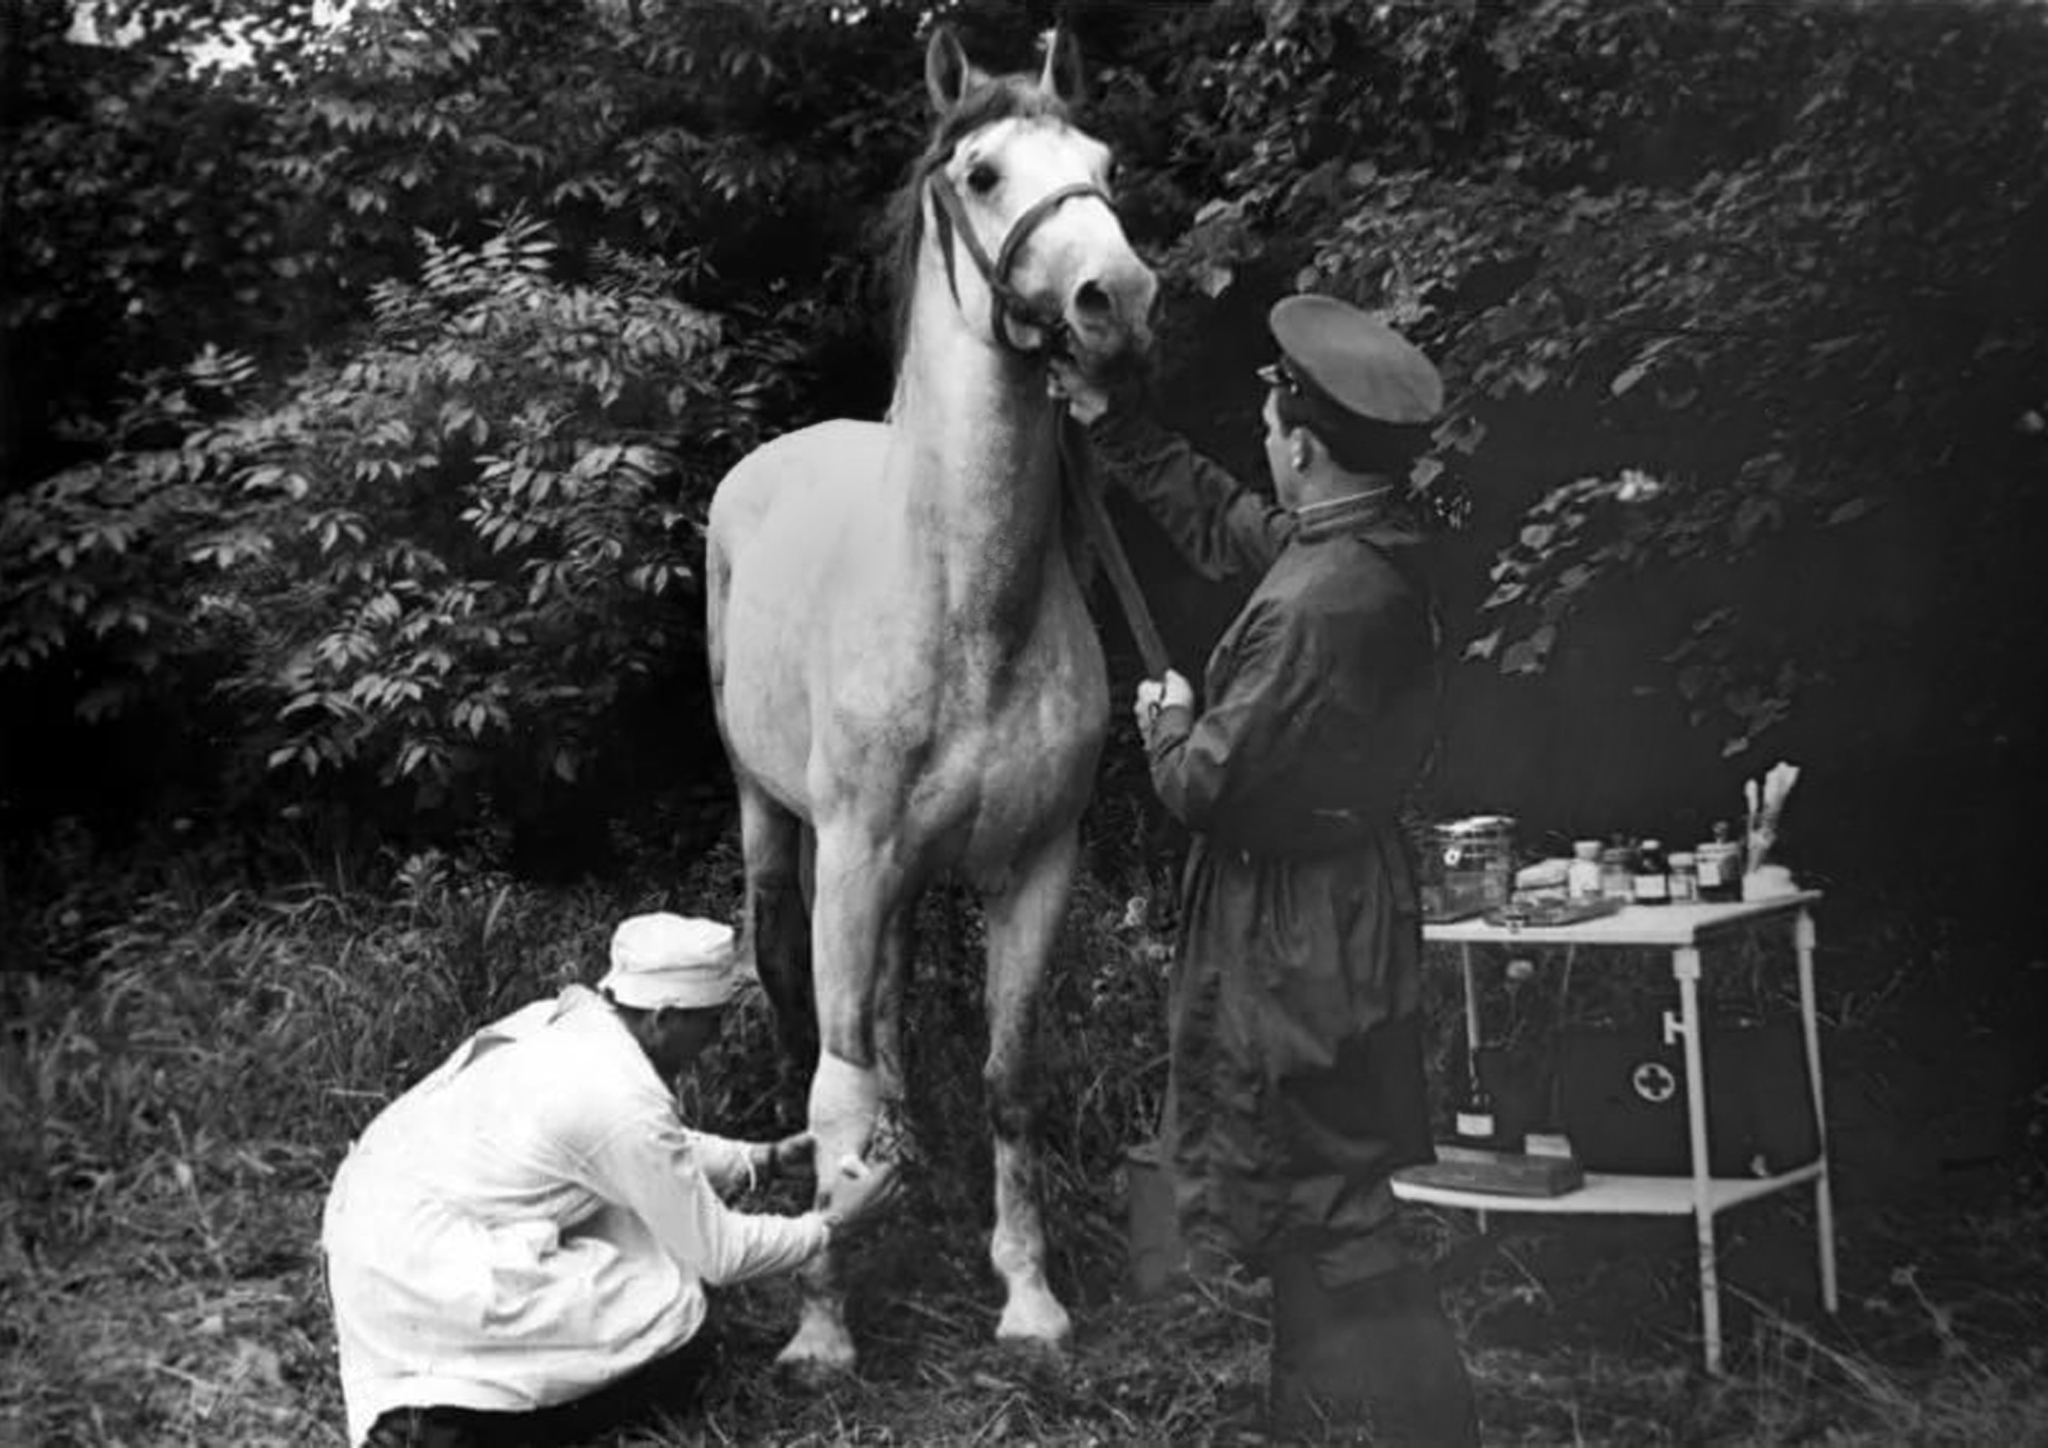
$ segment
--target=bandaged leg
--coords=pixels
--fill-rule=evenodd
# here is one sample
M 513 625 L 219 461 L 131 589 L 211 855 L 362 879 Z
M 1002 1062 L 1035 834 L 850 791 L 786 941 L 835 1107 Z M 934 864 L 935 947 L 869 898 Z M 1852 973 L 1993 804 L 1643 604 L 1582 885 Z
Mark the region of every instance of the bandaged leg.
M 817 1207 L 828 1207 L 833 1183 L 847 1161 L 861 1161 L 881 1111 L 880 1074 L 872 1067 L 859 1067 L 826 1051 L 820 1057 L 809 1098 L 809 1128 L 814 1138 L 818 1183 Z M 855 1348 L 846 1324 L 842 1253 L 837 1246 L 814 1259 L 801 1273 L 802 1295 L 798 1330 L 778 1356 L 777 1363 L 800 1374 L 828 1374 L 849 1370 L 855 1362 Z

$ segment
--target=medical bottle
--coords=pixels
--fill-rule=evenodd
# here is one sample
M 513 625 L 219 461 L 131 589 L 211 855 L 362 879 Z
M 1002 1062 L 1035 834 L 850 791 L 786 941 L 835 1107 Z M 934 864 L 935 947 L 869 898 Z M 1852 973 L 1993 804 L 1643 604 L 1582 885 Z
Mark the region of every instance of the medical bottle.
M 1461 1144 L 1484 1147 L 1493 1145 L 1497 1137 L 1497 1121 L 1494 1099 L 1482 1079 L 1475 1050 L 1468 1063 L 1468 1083 L 1465 1095 L 1456 1105 L 1454 1115 L 1455 1136 Z
M 1636 852 L 1632 882 L 1634 903 L 1646 905 L 1664 905 L 1670 903 L 1670 890 L 1668 872 L 1661 840 L 1645 838 Z

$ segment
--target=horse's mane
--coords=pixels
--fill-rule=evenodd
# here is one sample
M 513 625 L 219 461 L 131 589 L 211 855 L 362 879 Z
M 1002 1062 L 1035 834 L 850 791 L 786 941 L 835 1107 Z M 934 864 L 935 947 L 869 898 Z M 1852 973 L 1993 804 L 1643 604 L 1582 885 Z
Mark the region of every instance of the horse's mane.
M 1030 75 L 1018 73 L 992 77 L 977 75 L 959 102 L 937 117 L 923 153 L 912 163 L 906 179 L 887 205 L 882 226 L 882 250 L 891 291 L 893 361 L 900 366 L 907 344 L 912 300 L 916 284 L 918 256 L 923 237 L 923 191 L 932 172 L 946 162 L 962 138 L 1000 120 L 1049 118 L 1063 123 L 1071 120 L 1070 107 Z

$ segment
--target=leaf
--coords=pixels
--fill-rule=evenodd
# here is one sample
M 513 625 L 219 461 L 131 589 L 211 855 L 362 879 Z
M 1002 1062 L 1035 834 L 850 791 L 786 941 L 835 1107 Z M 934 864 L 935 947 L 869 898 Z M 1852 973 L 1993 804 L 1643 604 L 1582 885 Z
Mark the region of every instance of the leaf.
M 1541 673 L 1556 636 L 1555 626 L 1544 624 L 1527 636 L 1511 645 L 1502 656 L 1500 666 L 1503 673 L 1534 674 Z
M 1194 278 L 1197 288 L 1207 297 L 1213 300 L 1218 297 L 1232 285 L 1236 275 L 1231 267 L 1220 263 L 1207 263 L 1198 269 Z
M 1730 541 L 1737 547 L 1748 547 L 1766 525 L 1782 522 L 1782 510 L 1773 498 L 1750 496 L 1742 500 L 1730 525 Z
M 1610 384 L 1610 394 L 1618 398 L 1625 395 L 1648 376 L 1649 364 L 1638 362 L 1624 369 L 1613 378 Z

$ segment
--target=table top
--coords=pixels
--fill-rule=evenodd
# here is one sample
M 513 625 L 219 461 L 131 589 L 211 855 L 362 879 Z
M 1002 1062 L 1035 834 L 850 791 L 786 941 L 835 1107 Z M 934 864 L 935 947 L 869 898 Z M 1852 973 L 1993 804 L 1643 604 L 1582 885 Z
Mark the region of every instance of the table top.
M 1685 947 L 1696 945 L 1708 936 L 1801 912 L 1822 897 L 1819 890 L 1802 890 L 1769 899 L 1722 903 L 1690 903 L 1659 905 L 1628 905 L 1613 914 L 1567 925 L 1512 928 L 1487 923 L 1483 917 L 1423 925 L 1425 941 L 1442 944 L 1528 944 Z

